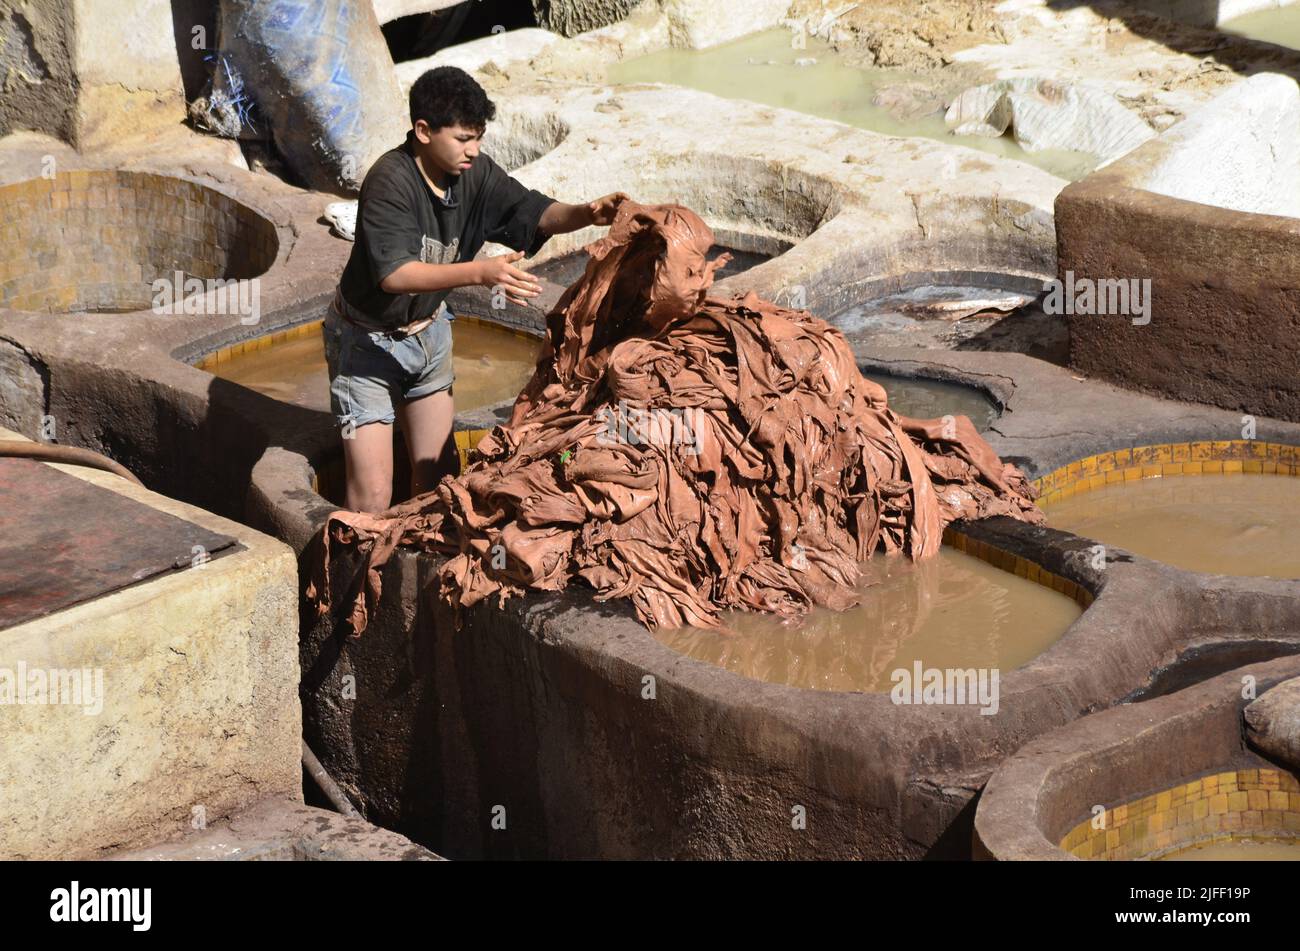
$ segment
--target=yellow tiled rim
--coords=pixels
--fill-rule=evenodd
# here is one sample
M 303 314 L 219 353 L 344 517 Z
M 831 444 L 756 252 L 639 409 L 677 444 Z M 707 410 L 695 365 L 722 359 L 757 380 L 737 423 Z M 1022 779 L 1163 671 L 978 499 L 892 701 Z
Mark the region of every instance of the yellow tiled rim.
M 193 365 L 197 368 L 210 372 L 218 365 L 243 354 L 265 349 L 292 340 L 310 336 L 319 332 L 324 320 L 316 320 L 227 346 L 205 355 Z M 538 340 L 536 336 L 496 322 L 470 316 L 456 318 L 456 321 L 465 321 L 534 341 Z
M 1202 843 L 1238 837 L 1283 839 L 1300 843 L 1300 780 L 1290 773 L 1269 767 L 1218 772 L 1107 810 L 1100 818 L 1101 828 L 1094 828 L 1094 820 L 1087 820 L 1074 827 L 1059 843 L 1061 849 L 1083 859 L 1126 860 L 1157 856 Z
M 951 528 L 944 528 L 943 543 L 957 550 L 982 560 L 1000 569 L 1063 594 L 1075 601 L 1084 609 L 1090 607 L 1096 598 L 1092 592 L 1075 582 L 1053 573 L 1034 562 L 1017 555 L 956 531 Z
M 1087 457 L 1057 469 L 1030 483 L 1041 493 L 1037 503 L 1042 506 L 1106 485 L 1154 477 L 1230 473 L 1300 475 L 1300 446 L 1249 440 L 1229 440 L 1162 444 L 1118 450 Z

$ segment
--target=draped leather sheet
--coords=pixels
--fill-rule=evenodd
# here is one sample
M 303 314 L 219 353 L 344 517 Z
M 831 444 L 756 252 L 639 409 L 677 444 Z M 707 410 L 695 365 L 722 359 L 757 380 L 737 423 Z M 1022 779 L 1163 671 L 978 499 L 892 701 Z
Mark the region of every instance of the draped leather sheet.
M 330 609 L 329 556 L 332 545 L 357 546 L 367 574 L 348 612 L 354 635 L 362 633 L 380 593 L 380 569 L 400 544 L 450 556 L 440 569 L 437 595 L 453 606 L 584 582 L 599 600 L 626 597 L 646 625 L 718 627 L 722 610 L 739 608 L 797 615 L 818 604 L 841 610 L 858 601 L 859 563 L 876 553 L 901 551 L 917 560 L 936 554 L 947 522 L 999 515 L 1042 521 L 1022 472 L 999 459 L 965 416 L 910 420 L 889 410 L 883 388 L 861 376 L 843 334 L 807 312 L 784 309 L 752 294 L 726 301 L 706 296 L 724 258 L 705 260 L 714 236 L 698 216 L 682 206 L 624 203 L 606 237 L 588 246 L 589 267 L 548 315 L 548 339 L 534 375 L 518 398 L 510 421 L 484 437 L 468 470 L 428 493 L 378 514 L 335 512 L 325 527 L 322 554 L 307 592 L 322 613 Z

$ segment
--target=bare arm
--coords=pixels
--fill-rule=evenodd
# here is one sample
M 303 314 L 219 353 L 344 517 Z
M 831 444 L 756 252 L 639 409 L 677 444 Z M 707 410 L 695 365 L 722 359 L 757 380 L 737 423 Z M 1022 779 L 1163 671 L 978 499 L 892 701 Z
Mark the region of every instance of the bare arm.
M 539 295 L 542 287 L 534 276 L 513 266 L 524 255 L 522 251 L 473 261 L 448 264 L 434 264 L 411 261 L 400 266 L 380 282 L 380 288 L 387 293 L 425 293 L 465 286 L 478 285 L 502 288 L 510 302 L 522 305 L 527 304 L 527 299 Z
M 584 204 L 570 204 L 555 202 L 547 207 L 540 218 L 538 227 L 550 235 L 572 232 L 588 226 L 607 226 L 611 223 L 620 204 L 629 197 L 625 193 L 617 192 Z
M 389 294 L 424 293 L 481 283 L 478 262 L 466 262 L 447 264 L 437 264 L 409 261 L 395 269 L 380 282 L 380 289 Z

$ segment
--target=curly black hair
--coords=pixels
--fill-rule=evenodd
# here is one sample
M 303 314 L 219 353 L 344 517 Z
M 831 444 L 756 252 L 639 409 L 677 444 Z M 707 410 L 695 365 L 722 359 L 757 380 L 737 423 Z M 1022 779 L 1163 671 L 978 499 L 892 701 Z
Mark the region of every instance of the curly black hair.
M 410 118 L 413 125 L 422 118 L 434 132 L 448 126 L 459 126 L 478 131 L 485 129 L 487 122 L 495 117 L 496 108 L 483 89 L 472 76 L 460 68 L 452 66 L 442 66 L 427 71 L 420 76 L 411 87 L 409 97 Z

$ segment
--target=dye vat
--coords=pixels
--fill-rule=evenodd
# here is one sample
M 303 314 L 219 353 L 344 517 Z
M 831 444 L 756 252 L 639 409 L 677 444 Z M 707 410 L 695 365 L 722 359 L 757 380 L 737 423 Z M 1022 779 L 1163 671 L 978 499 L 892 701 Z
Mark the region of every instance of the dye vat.
M 986 669 L 999 671 L 999 677 L 1033 659 L 1057 641 L 1082 611 L 1078 604 L 1061 593 L 945 546 L 937 557 L 915 564 L 904 556 L 877 556 L 865 562 L 861 604 L 843 612 L 817 608 L 802 619 L 783 620 L 770 614 L 730 611 L 724 618 L 726 632 L 688 628 L 655 630 L 654 637 L 673 650 L 749 678 L 810 689 L 832 691 L 887 692 L 896 687 L 895 670 L 914 671 L 917 662 L 925 669 Z
M 1037 302 L 1042 293 L 1043 279 L 1028 276 L 987 272 L 947 271 L 916 273 L 870 283 L 855 290 L 859 302 L 833 312 L 827 320 L 857 344 L 872 347 L 1013 351 L 1060 363 L 1068 351 L 1068 329 L 1064 321 L 1044 314 Z
M 319 321 L 294 329 L 282 341 L 267 337 L 265 346 L 260 341 L 243 344 L 243 353 L 218 352 L 199 362 L 198 366 L 222 378 L 279 400 L 299 406 L 328 412 L 330 408 L 328 373 Z M 532 374 L 542 341 L 474 319 L 461 317 L 453 322 L 454 397 L 457 410 L 470 410 L 514 399 Z
M 576 251 L 551 259 L 528 269 L 531 274 L 566 288 L 576 282 L 584 273 L 590 257 L 585 251 Z M 708 251 L 706 257 L 711 261 L 724 252 L 732 256 L 725 266 L 714 272 L 714 283 L 748 270 L 771 259 L 772 255 L 758 252 L 744 251 L 716 243 Z
M 1295 530 L 1295 512 L 1300 506 L 1300 479 L 1282 475 L 1237 473 L 1154 477 L 1104 485 L 1042 504 L 1050 526 L 1185 569 L 1212 574 L 1300 578 L 1300 535 Z
M 1300 858 L 1300 781 L 1291 773 L 1276 768 L 1258 767 L 1209 774 L 1107 810 L 1098 829 L 1091 818 L 1078 823 L 1059 844 L 1062 849 L 1080 858 L 1096 860 L 1168 859 L 1173 860 L 1294 860 Z
M 1220 30 L 1250 39 L 1262 41 L 1293 49 L 1300 49 L 1300 5 L 1292 4 L 1287 6 L 1264 9 L 1225 21 L 1218 26 Z
M 975 136 L 953 137 L 944 123 L 944 90 L 934 88 L 935 75 L 884 68 L 861 68 L 847 65 L 827 42 L 808 36 L 805 49 L 792 49 L 792 32 L 779 28 L 756 33 L 738 40 L 699 51 L 668 49 L 611 64 L 606 77 L 611 84 L 666 83 L 692 88 L 731 99 L 741 99 L 798 111 L 882 134 L 938 140 L 1030 163 L 1062 178 L 1078 181 L 1096 167 L 1098 160 L 1089 154 L 1061 150 L 1025 151 L 1009 136 L 990 138 Z M 891 110 L 872 101 L 879 95 L 890 96 L 891 89 L 912 90 L 919 86 L 928 91 L 922 94 L 906 93 L 916 100 L 903 108 Z
M 986 431 L 999 416 L 998 406 L 981 391 L 971 387 L 946 381 L 904 377 L 875 373 L 863 373 L 864 377 L 880 385 L 886 390 L 889 407 L 901 415 L 925 419 L 941 417 L 949 414 L 968 416 L 979 432 Z
M 1286 839 L 1245 837 L 1234 836 L 1202 843 L 1168 854 L 1159 856 L 1157 860 L 1203 861 L 1300 861 L 1300 836 Z
M 275 260 L 279 245 L 275 225 L 250 207 L 219 191 L 188 180 L 140 172 L 96 170 L 68 172 L 0 187 L 0 217 L 9 232 L 0 249 L 0 307 L 49 313 L 145 311 L 165 301 L 168 308 L 187 295 L 186 284 L 194 280 L 253 278 L 265 272 Z M 159 294 L 153 286 L 161 280 L 170 293 Z

